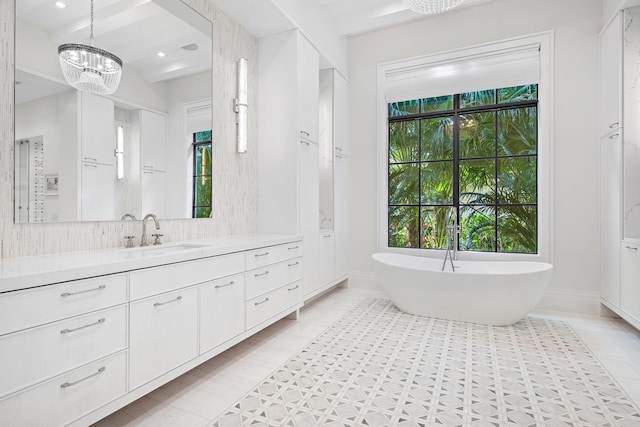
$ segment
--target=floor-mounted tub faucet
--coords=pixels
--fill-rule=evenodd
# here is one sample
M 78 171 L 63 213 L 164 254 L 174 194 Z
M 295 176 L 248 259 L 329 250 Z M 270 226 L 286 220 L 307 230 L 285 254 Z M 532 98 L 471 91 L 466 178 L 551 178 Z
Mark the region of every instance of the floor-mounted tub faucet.
M 452 212 L 453 224 L 446 225 L 446 235 L 447 247 L 443 264 L 442 271 L 444 271 L 447 262 L 447 258 L 451 259 L 450 260 L 452 271 L 455 272 L 455 267 L 453 261 L 458 259 L 458 253 L 459 237 L 461 230 L 460 226 L 458 224 L 458 219 L 455 208 Z
M 142 231 L 141 242 L 140 246 L 145 246 L 149 245 L 147 238 L 146 229 L 146 224 L 148 219 L 151 218 L 154 220 L 156 230 L 160 230 L 160 226 L 158 218 L 153 214 L 149 213 L 143 218 L 142 223 Z

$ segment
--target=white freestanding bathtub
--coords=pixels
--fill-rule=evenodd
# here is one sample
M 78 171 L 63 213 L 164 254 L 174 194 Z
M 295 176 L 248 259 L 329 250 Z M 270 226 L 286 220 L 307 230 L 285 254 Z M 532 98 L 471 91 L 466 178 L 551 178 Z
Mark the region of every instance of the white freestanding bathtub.
M 537 262 L 481 261 L 454 261 L 455 272 L 451 271 L 450 261 L 442 272 L 443 259 L 438 259 L 388 253 L 377 253 L 372 256 L 376 265 L 378 277 L 384 290 L 399 309 L 405 312 L 418 315 L 492 325 L 509 325 L 515 323 L 527 315 L 541 299 L 550 282 L 553 268 L 552 264 Z

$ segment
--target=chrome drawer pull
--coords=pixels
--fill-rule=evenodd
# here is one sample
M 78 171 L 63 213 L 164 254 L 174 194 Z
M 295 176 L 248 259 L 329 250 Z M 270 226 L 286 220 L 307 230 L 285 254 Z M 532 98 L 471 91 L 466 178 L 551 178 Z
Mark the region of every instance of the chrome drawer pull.
M 262 254 L 255 254 L 254 257 L 257 258 L 265 256 L 268 256 L 269 254 L 269 252 L 266 252 Z
M 299 285 L 296 285 L 296 286 L 292 288 L 288 288 L 288 291 L 293 291 L 299 288 Z
M 608 137 L 611 141 L 612 140 L 615 138 L 620 136 L 620 134 L 618 133 L 616 133 L 611 135 Z
M 92 161 L 97 162 L 97 159 L 95 158 L 88 157 L 84 157 L 84 160 L 87 161 Z
M 66 382 L 60 385 L 61 388 L 65 388 L 76 385 L 77 384 L 96 376 L 102 373 L 106 370 L 106 367 L 102 367 L 98 369 L 98 371 L 85 377 L 80 379 L 73 382 Z
M 172 300 L 164 302 L 160 302 L 154 303 L 154 307 L 158 307 L 164 305 L 180 301 L 181 299 L 182 301 L 182 296 L 178 296 L 178 297 Z
M 288 264 L 288 267 L 292 267 L 297 266 L 301 263 L 298 262 L 294 262 L 296 263 Z
M 107 285 L 100 285 L 98 287 L 86 290 L 74 292 L 65 292 L 61 294 L 61 297 L 65 297 L 77 295 L 86 293 L 91 292 L 99 291 L 105 289 Z
M 306 131 L 302 130 L 301 129 L 300 134 L 307 136 L 307 137 L 310 136 L 310 133 Z
M 300 140 L 301 145 L 302 144 L 307 144 L 305 145 L 310 146 L 310 142 L 304 140 Z
M 293 247 L 289 247 L 288 250 L 295 250 L 299 249 L 299 246 L 295 246 Z
M 329 238 L 333 236 L 331 235 L 325 235 L 322 237 L 327 238 Z
M 224 288 L 230 286 L 234 285 L 235 282 L 233 281 L 230 282 L 224 285 L 216 285 L 215 288 L 216 289 Z
M 612 129 L 618 126 L 619 124 L 619 122 L 615 122 L 610 125 L 609 126 L 610 129 Z
M 625 246 L 626 249 L 634 251 L 636 251 L 637 253 L 638 249 L 637 247 Z
M 254 305 L 257 306 L 261 305 L 269 301 L 269 300 L 268 296 L 266 299 L 265 297 L 265 300 L 261 302 L 255 302 Z
M 254 274 L 254 277 L 257 277 L 255 278 L 265 276 L 269 274 L 269 271 L 265 271 L 264 273 L 256 274 Z
M 77 331 L 83 329 L 98 325 L 104 323 L 105 323 L 106 319 L 105 318 L 101 318 L 96 322 L 79 327 L 72 329 L 64 329 L 60 331 L 61 334 L 65 334 Z

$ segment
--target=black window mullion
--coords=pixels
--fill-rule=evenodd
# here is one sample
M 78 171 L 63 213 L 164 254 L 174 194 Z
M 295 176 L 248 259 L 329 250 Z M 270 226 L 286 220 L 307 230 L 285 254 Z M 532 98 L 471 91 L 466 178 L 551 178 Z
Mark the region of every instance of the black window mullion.
M 459 110 L 460 106 L 460 95 L 454 95 L 453 137 L 453 181 L 454 179 L 453 188 L 453 204 L 452 208 L 457 219 L 458 225 L 460 225 L 460 145 L 460 114 Z M 459 250 L 459 238 L 458 240 L 458 248 Z
M 423 200 L 422 189 L 422 120 L 418 120 L 418 157 L 417 161 L 418 169 L 418 234 L 418 247 L 422 250 L 422 232 L 423 234 L 422 225 L 423 224 L 422 217 L 422 204 Z M 420 102 L 422 105 L 422 100 Z
M 494 232 L 495 252 L 498 252 L 498 205 L 499 201 L 498 186 L 499 186 L 498 179 L 499 168 L 498 147 L 498 135 L 499 130 L 498 117 L 499 112 L 498 110 L 494 112 L 494 135 L 495 141 L 494 145 L 495 155 L 494 167 L 495 171 L 494 182 L 495 193 L 494 204 Z M 496 98 L 497 96 L 497 90 L 496 92 Z

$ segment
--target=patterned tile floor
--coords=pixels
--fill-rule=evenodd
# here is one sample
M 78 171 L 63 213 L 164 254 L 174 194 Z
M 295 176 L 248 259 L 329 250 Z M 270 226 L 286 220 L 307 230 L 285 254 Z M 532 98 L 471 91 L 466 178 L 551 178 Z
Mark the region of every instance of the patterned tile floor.
M 425 426 L 429 425 L 462 426 L 540 425 L 549 426 L 609 426 L 640 425 L 640 411 L 566 323 L 552 320 L 528 318 L 510 327 L 495 327 L 407 315 L 399 311 L 387 299 L 366 299 L 245 396 L 211 426 L 216 427 L 257 426 Z
M 279 322 L 97 423 L 97 427 L 201 427 L 215 425 L 212 421 L 229 414 L 229 409 L 267 380 L 321 336 L 324 331 L 367 298 L 384 296 L 379 292 L 359 289 L 341 288 L 302 308 L 300 320 L 285 319 Z M 549 372 L 564 372 L 557 364 L 567 360 L 578 365 L 571 368 L 575 374 L 582 375 L 587 371 L 576 369 L 589 365 L 582 357 L 590 351 L 629 395 L 636 405 L 640 405 L 640 333 L 619 319 L 582 316 L 541 314 L 531 315 L 525 327 L 537 333 L 529 336 L 544 343 L 548 360 L 554 360 Z M 451 337 L 461 338 L 477 330 L 477 325 L 470 325 L 472 331 L 452 327 L 450 337 L 432 341 L 448 348 L 441 378 L 452 379 L 447 384 L 449 396 L 429 390 L 432 399 L 437 398 L 444 402 L 464 403 L 465 396 L 471 396 L 481 420 L 473 425 L 496 425 L 482 421 L 498 414 L 498 422 L 509 414 L 515 417 L 523 416 L 507 408 L 520 407 L 534 389 L 532 379 L 547 376 L 542 382 L 558 379 L 552 375 L 530 370 L 527 377 L 502 377 L 501 372 L 514 373 L 516 366 L 499 364 L 490 371 L 478 369 L 471 358 L 472 382 L 463 389 L 455 384 L 460 374 L 461 354 L 478 353 L 488 341 L 479 341 L 469 348 L 458 345 L 450 347 Z M 579 394 L 570 392 L 573 387 L 585 387 L 591 391 L 611 383 L 615 392 L 619 390 L 604 372 L 602 384 L 594 375 L 583 381 L 566 382 L 567 393 L 555 397 L 543 394 L 535 400 L 540 406 L 537 412 L 524 406 L 523 413 L 540 417 L 547 413 L 556 414 L 553 410 L 565 404 L 590 411 L 594 406 L 587 402 L 572 402 Z M 399 394 L 418 403 L 406 405 L 402 408 L 409 420 L 424 409 L 425 395 Z M 509 337 L 502 335 L 498 343 L 515 338 L 520 352 L 517 357 L 528 355 L 533 348 L 520 338 L 520 323 Z M 396 408 L 385 407 L 384 398 L 374 397 L 359 402 L 357 391 L 349 394 L 355 402 L 373 403 L 382 409 L 382 416 L 394 416 Z M 519 393 L 509 394 L 502 388 L 478 387 L 498 375 L 502 383 L 515 384 Z M 389 384 L 398 383 L 397 373 L 409 368 L 396 362 L 394 370 L 386 362 L 381 365 L 392 375 L 387 386 L 393 397 L 394 389 Z M 376 382 L 372 384 L 351 382 L 355 390 L 376 387 L 381 374 L 372 374 Z M 361 373 L 371 371 L 374 360 L 372 356 L 366 363 L 351 367 Z M 581 339 L 564 341 L 560 332 L 569 330 L 567 323 Z M 558 356 L 558 346 L 573 349 L 570 360 Z M 526 366 L 547 368 L 534 360 L 524 359 Z M 424 371 L 428 374 L 414 377 L 422 381 L 439 372 Z M 429 332 L 434 334 L 442 328 L 434 322 Z M 508 353 L 499 352 L 490 354 L 505 360 Z M 376 340 L 376 334 L 369 332 L 367 340 Z M 345 412 L 340 416 L 347 419 L 354 414 Z M 593 356 L 590 361 L 603 372 Z M 435 414 L 446 423 L 443 412 Z M 549 336 L 544 328 L 559 334 Z M 455 369 L 446 369 L 456 359 Z M 582 425 L 597 425 L 586 419 Z M 521 418 L 514 418 L 519 426 Z M 616 425 L 625 425 L 623 419 Z M 468 419 L 472 416 L 461 411 Z M 345 359 L 334 363 L 347 363 Z M 372 423 L 378 418 L 369 417 Z M 324 390 L 332 397 L 331 390 Z

